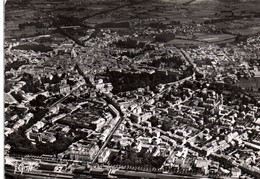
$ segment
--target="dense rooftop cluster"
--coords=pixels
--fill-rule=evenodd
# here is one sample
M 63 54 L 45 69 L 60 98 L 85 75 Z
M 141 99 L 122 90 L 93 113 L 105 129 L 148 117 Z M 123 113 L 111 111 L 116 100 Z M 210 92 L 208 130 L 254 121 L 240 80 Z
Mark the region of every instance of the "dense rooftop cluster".
M 213 18 L 219 12 L 206 10 L 200 13 L 210 14 L 210 19 L 205 19 L 198 15 L 197 7 L 201 4 L 196 1 L 171 3 L 156 1 L 140 1 L 136 2 L 124 1 L 118 7 L 114 3 L 84 2 L 31 2 L 27 5 L 10 1 L 6 6 L 6 22 L 5 59 L 5 153 L 7 172 L 18 170 L 26 176 L 32 171 L 40 176 L 39 171 L 61 171 L 61 175 L 76 176 L 85 175 L 146 177 L 157 178 L 178 175 L 204 177 L 256 177 L 260 175 L 260 162 L 259 57 L 259 37 L 255 34 L 242 34 L 243 30 L 252 27 L 251 21 L 259 20 L 259 15 L 252 12 L 228 11 L 222 13 L 223 22 Z M 242 30 L 235 26 L 239 18 L 244 24 Z M 32 167 L 21 172 L 21 165 Z M 34 15 L 21 17 L 24 11 Z M 194 16 L 186 15 L 189 8 Z M 226 4 L 216 0 L 222 7 Z M 215 0 L 206 5 L 211 7 Z M 231 26 L 226 22 L 231 21 Z M 72 11 L 77 7 L 78 11 Z

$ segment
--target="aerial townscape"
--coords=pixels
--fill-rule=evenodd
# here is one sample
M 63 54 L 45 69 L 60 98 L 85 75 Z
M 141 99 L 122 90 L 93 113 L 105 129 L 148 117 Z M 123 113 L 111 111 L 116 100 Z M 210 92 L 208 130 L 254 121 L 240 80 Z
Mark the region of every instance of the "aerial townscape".
M 246 179 L 260 178 L 260 13 L 260 0 L 8 0 L 5 4 L 4 75 L 4 133 L 5 137 L 4 144 L 5 178 L 35 178 L 151 178 L 166 179 L 177 178 L 242 178 Z

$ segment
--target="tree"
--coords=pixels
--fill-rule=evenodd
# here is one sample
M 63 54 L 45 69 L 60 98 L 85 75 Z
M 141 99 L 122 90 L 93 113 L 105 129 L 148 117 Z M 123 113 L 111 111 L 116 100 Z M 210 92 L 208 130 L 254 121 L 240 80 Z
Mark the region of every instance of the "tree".
M 157 127 L 159 123 L 159 119 L 154 116 L 153 115 L 150 119 L 150 120 L 152 127 Z
M 34 106 L 45 106 L 45 102 L 44 102 L 47 98 L 43 95 L 39 94 L 35 99 L 30 102 L 31 105 Z
M 162 130 L 166 131 L 170 131 L 170 130 L 172 126 L 171 122 L 169 121 L 164 121 L 162 125 Z
M 11 134 L 6 138 L 6 142 L 10 145 L 11 145 L 10 153 L 15 153 L 26 154 L 34 152 L 34 147 L 26 136 L 19 131 L 17 131 Z

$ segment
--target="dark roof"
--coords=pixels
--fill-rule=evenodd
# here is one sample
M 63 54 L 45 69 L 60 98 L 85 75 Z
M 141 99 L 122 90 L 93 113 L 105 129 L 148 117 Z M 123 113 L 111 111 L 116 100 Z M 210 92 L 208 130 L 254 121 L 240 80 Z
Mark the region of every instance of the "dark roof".
M 22 95 L 21 96 L 21 92 L 18 91 L 17 93 L 13 92 L 11 94 L 20 104 L 23 99 L 24 99 Z

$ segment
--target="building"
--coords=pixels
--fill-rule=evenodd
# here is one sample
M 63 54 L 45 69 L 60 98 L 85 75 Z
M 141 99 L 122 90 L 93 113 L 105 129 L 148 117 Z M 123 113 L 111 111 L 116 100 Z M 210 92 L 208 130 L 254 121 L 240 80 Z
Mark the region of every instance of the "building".
M 64 85 L 60 86 L 60 94 L 64 95 L 64 96 L 68 94 L 70 91 L 70 86 L 66 84 L 67 85 Z
M 73 143 L 65 153 L 69 155 L 71 160 L 92 161 L 99 149 L 98 145 L 94 144 L 95 143 L 86 145 L 78 143 Z
M 100 131 L 104 125 L 105 125 L 106 121 L 104 118 L 99 118 L 98 120 L 94 121 L 91 123 L 91 127 L 96 131 Z
M 53 133 L 47 132 L 43 133 L 41 133 L 38 137 L 40 142 L 41 141 L 42 143 L 51 142 L 52 143 L 56 141 L 56 138 Z
M 27 124 L 32 117 L 33 119 L 34 114 L 32 113 L 28 113 L 24 118 L 24 119 L 26 123 Z
M 31 127 L 33 128 L 33 129 L 37 131 L 43 127 L 44 127 L 45 123 L 41 121 L 39 121 Z
M 57 116 L 56 116 L 51 119 L 51 122 L 54 123 L 59 120 L 65 117 L 67 115 L 65 114 L 61 114 Z
M 5 127 L 4 130 L 4 135 L 7 136 L 13 133 L 14 131 L 15 130 L 7 127 Z
M 101 152 L 98 158 L 98 163 L 106 163 L 107 162 L 109 157 L 111 153 L 111 150 L 109 148 L 105 148 L 102 153 Z
M 203 174 L 208 174 L 209 173 L 208 169 L 209 161 L 200 157 L 195 161 L 195 167 L 200 170 Z
M 113 117 L 119 116 L 119 112 L 113 105 L 109 104 L 108 107 L 109 111 L 115 116 Z
M 15 130 L 19 128 L 26 123 L 25 122 L 23 119 L 20 119 L 14 124 L 13 129 L 15 129 Z
M 10 94 L 9 93 L 5 93 L 4 99 L 6 104 L 18 104 L 18 101 Z
M 237 168 L 232 168 L 231 171 L 232 177 L 237 178 L 239 178 L 241 174 L 241 169 Z
M 232 140 L 239 135 L 237 134 L 239 133 L 236 132 L 228 134 L 225 138 L 226 142 L 228 142 L 228 143 L 232 141 Z

